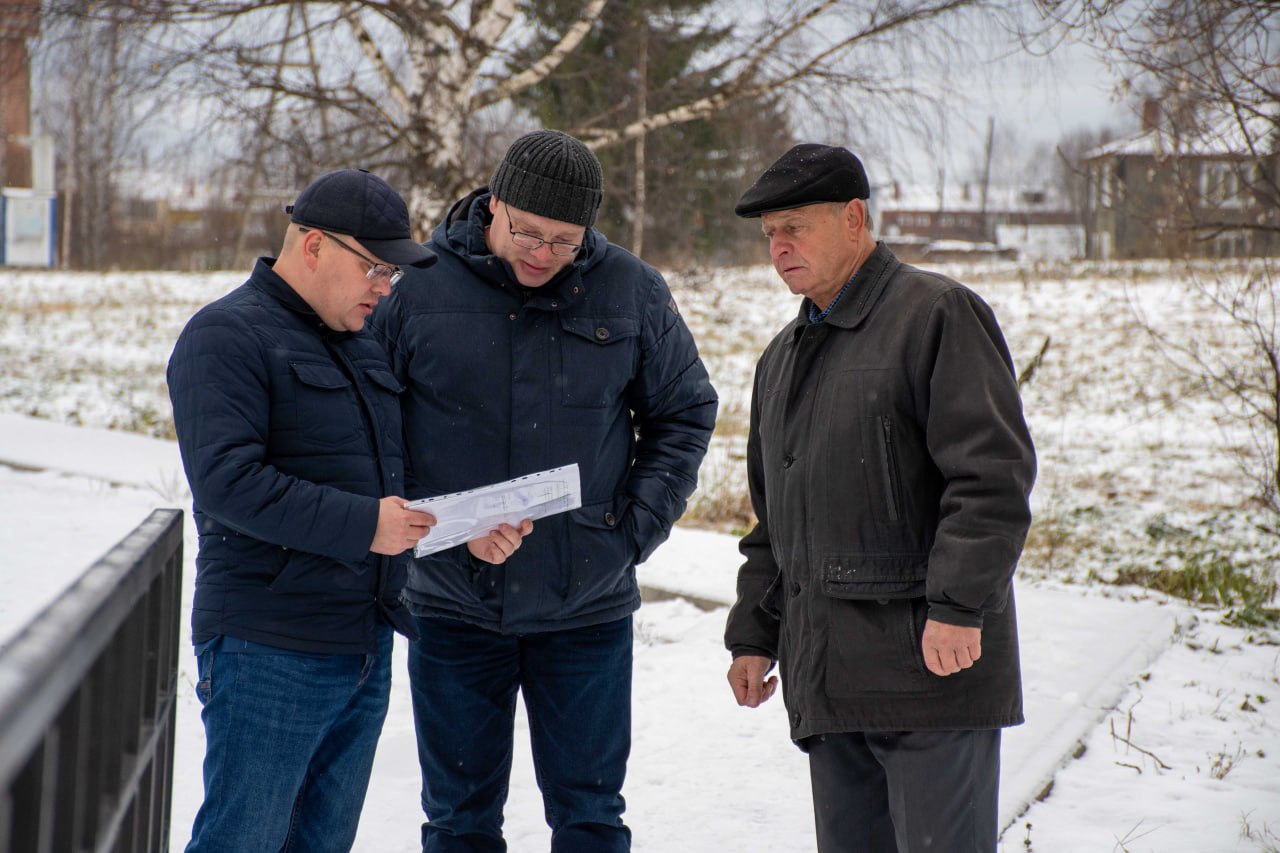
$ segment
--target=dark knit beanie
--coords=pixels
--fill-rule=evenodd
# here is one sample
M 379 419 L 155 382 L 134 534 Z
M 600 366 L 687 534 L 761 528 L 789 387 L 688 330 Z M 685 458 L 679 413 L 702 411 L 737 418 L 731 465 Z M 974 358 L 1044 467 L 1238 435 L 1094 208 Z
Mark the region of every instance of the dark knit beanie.
M 517 209 L 558 221 L 589 227 L 593 226 L 602 197 L 602 170 L 598 159 L 580 140 L 556 130 L 540 130 L 523 135 L 512 144 L 494 173 L 489 185 L 490 190 L 497 199 Z

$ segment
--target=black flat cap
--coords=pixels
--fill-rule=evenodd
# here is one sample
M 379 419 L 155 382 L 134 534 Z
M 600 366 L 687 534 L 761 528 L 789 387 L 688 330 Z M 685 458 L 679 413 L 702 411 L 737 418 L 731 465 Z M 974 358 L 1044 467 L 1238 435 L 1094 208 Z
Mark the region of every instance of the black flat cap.
M 412 239 L 407 205 L 399 194 L 381 178 L 363 169 L 343 169 L 326 174 L 316 179 L 301 192 L 294 203 L 284 208 L 295 224 L 351 236 L 378 259 L 399 266 L 428 267 L 436 261 L 436 254 Z
M 793 147 L 768 168 L 742 196 L 735 208 L 735 215 L 746 218 L 757 217 L 764 213 L 792 209 L 822 202 L 846 202 L 852 199 L 869 199 L 870 189 L 863 165 L 856 156 L 845 148 L 812 143 L 803 143 Z

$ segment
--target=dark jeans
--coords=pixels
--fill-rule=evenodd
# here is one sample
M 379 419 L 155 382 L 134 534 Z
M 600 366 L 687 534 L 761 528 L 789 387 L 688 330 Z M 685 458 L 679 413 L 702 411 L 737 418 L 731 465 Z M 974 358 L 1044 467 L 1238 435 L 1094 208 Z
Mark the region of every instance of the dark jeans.
M 803 742 L 809 754 L 819 853 L 991 853 L 996 850 L 1000 730 L 975 731 L 853 732 L 813 736 Z
M 187 853 L 273 853 L 292 851 L 347 853 L 353 844 L 371 772 L 377 741 L 388 709 L 393 632 L 387 627 L 380 632 L 378 655 L 324 655 L 297 653 L 225 637 L 215 640 L 197 657 L 200 681 L 197 688 L 206 735 L 204 774 L 205 797 L 196 817 Z
M 632 621 L 629 617 L 609 623 L 570 630 L 522 635 L 505 635 L 450 619 L 417 618 L 420 639 L 410 644 L 409 667 L 420 764 L 423 778 L 422 805 L 428 819 L 422 830 L 423 853 L 506 851 L 501 829 L 513 754 L 514 720 L 517 689 L 523 694 L 529 722 L 536 780 L 542 793 L 553 853 L 612 853 L 630 850 L 630 832 L 622 822 L 624 803 L 621 793 L 629 753 L 632 664 Z

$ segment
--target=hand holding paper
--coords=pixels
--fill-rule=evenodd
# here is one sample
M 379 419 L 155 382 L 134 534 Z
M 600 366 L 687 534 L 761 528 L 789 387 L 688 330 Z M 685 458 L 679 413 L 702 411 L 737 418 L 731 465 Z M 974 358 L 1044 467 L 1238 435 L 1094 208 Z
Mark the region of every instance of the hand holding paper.
M 397 496 L 387 496 L 380 501 L 376 528 L 370 549 L 374 553 L 389 555 L 397 555 L 402 553 L 428 534 L 435 520 L 431 514 L 410 510 L 408 502 Z
M 503 564 L 521 546 L 523 539 L 533 531 L 533 522 L 526 518 L 516 527 L 504 523 L 486 536 L 470 540 L 466 543 L 469 551 L 476 559 L 495 565 Z
M 574 464 L 547 470 L 471 490 L 410 502 L 408 509 L 432 513 L 437 520 L 436 526 L 418 541 L 414 551 L 415 557 L 422 557 L 484 536 L 505 523 L 516 529 L 524 519 L 533 520 L 581 507 L 581 491 L 578 464 Z

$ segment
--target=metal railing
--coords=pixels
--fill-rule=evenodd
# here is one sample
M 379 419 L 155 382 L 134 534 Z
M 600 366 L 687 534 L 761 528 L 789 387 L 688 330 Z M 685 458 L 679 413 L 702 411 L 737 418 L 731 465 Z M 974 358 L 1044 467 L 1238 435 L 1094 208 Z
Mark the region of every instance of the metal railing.
M 180 510 L 157 510 L 98 561 L 0 651 L 0 853 L 137 853 L 168 850 L 173 763 L 175 702 L 181 598 L 183 515 Z

